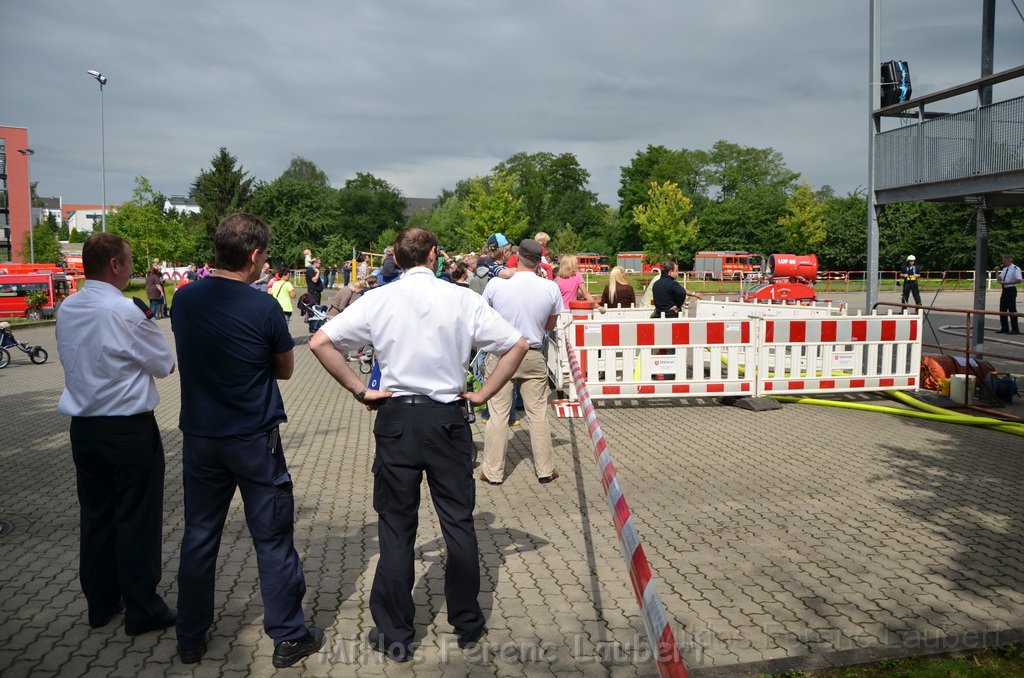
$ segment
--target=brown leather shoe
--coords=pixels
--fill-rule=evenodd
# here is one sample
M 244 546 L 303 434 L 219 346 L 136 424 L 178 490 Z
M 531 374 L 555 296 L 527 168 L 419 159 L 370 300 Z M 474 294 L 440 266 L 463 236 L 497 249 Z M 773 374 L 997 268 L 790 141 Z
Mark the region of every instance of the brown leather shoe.
M 479 478 L 480 480 L 492 485 L 496 486 L 501 485 L 504 481 L 492 481 L 481 471 Z
M 548 476 L 538 478 L 538 482 L 542 484 L 546 484 L 551 482 L 555 480 L 560 477 L 559 471 L 555 470 Z

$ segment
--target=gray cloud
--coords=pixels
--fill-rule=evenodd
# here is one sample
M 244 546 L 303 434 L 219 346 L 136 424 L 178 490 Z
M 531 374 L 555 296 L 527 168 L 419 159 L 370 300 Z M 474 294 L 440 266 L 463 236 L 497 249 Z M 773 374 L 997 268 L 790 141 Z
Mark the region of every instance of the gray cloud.
M 72 3 L 36 0 L 4 8 L 5 39 L 0 45 L 0 79 L 5 85 L 0 124 L 28 127 L 33 148 L 32 175 L 44 195 L 61 194 L 67 202 L 99 202 L 99 93 L 84 71 L 96 67 L 110 78 L 105 94 L 108 201 L 116 203 L 129 197 L 135 176 L 145 176 L 165 194 L 183 193 L 222 145 L 255 177 L 271 181 L 296 154 L 318 163 L 337 186 L 361 170 L 389 179 L 408 196 L 430 197 L 465 177 L 487 173 L 495 163 L 518 151 L 573 152 L 592 175 L 591 188 L 606 202 L 616 204 L 620 168 L 647 144 L 706 149 L 718 139 L 781 151 L 789 166 L 817 186 L 828 183 L 842 193 L 867 183 L 868 2 L 736 0 L 732 2 L 492 1 L 414 0 L 280 3 L 200 0 Z M 980 67 L 980 4 L 952 0 L 907 0 L 883 3 L 883 57 L 909 60 L 917 94 L 976 78 Z M 997 3 L 996 71 L 1024 63 L 1024 25 L 1008 1 Z

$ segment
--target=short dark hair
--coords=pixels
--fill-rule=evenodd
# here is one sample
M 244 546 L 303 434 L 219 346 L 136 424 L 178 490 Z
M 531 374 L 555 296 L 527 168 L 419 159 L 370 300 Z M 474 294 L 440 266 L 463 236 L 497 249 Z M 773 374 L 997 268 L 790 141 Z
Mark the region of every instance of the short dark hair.
M 215 259 L 215 266 L 230 271 L 239 271 L 246 267 L 251 253 L 255 250 L 266 250 L 269 244 L 271 233 L 269 226 L 258 217 L 248 213 L 237 213 L 224 218 L 219 224 L 214 237 Z
M 668 259 L 661 263 L 661 273 L 667 275 L 673 268 L 679 264 L 674 260 Z
M 413 267 L 427 265 L 431 249 L 437 246 L 438 242 L 437 237 L 428 230 L 416 227 L 409 227 L 401 230 L 396 238 L 394 245 L 394 252 L 395 260 L 401 268 L 408 270 Z
M 112 233 L 102 232 L 91 235 L 84 243 L 82 253 L 84 273 L 86 277 L 102 276 L 109 266 L 110 260 L 116 258 L 121 261 L 125 257 L 128 245 L 124 239 Z

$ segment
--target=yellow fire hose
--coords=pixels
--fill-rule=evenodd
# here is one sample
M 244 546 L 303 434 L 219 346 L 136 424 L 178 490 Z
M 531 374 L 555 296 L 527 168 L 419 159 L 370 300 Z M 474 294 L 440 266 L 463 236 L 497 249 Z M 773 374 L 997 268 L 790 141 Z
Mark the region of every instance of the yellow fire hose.
M 1024 437 L 1024 425 L 987 417 L 980 417 L 950 412 L 941 408 L 921 402 L 900 392 L 887 392 L 887 395 L 918 409 L 910 410 L 871 404 L 835 401 L 793 396 L 770 396 L 779 402 L 817 405 L 843 408 L 902 416 L 962 425 L 977 426 Z

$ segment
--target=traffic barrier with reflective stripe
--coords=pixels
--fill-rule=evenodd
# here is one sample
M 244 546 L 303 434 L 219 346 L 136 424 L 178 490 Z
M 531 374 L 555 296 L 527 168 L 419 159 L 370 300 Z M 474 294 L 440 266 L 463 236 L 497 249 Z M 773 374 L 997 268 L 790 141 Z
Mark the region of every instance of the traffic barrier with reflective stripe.
M 617 473 L 609 448 L 601 430 L 598 418 L 573 347 L 566 336 L 565 341 L 571 374 L 580 402 L 593 446 L 601 482 L 641 613 L 650 647 L 657 648 L 657 667 L 662 678 L 687 678 L 688 672 L 679 652 L 673 631 L 663 604 L 657 591 L 652 571 L 637 533 L 626 497 L 617 477 Z
M 850 317 L 839 319 L 766 319 L 758 350 L 758 393 L 766 395 L 914 389 L 918 387 L 921 355 L 921 317 L 916 315 Z
M 752 340 L 753 320 L 739 318 L 724 320 L 684 318 L 674 319 L 637 319 L 623 320 L 596 318 L 574 321 L 571 331 L 583 373 L 594 397 L 662 397 L 676 395 L 752 395 L 756 379 L 753 372 L 745 373 L 744 367 L 753 364 L 756 356 Z
M 649 312 L 609 315 L 564 315 L 559 325 L 559 334 L 574 341 L 576 354 L 593 399 L 646 398 L 831 393 L 878 390 L 906 390 L 918 388 L 921 350 L 921 316 L 909 315 L 759 317 L 650 319 Z M 579 416 L 574 384 L 568 379 L 565 348 L 548 345 L 548 360 L 556 391 L 568 391 L 568 399 L 553 402 L 558 416 Z

